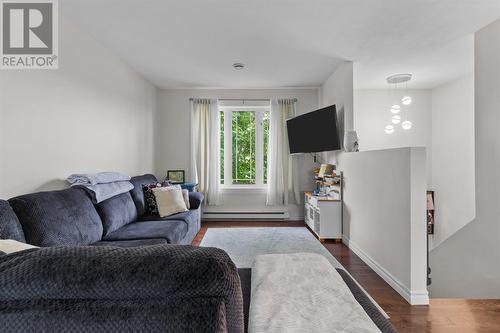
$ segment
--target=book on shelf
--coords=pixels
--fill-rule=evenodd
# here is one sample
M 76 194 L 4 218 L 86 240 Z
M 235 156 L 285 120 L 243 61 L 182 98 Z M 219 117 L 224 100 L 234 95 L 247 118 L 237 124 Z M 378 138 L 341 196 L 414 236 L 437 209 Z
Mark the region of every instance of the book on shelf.
M 318 177 L 326 177 L 331 175 L 334 174 L 335 166 L 336 165 L 330 164 L 321 164 L 321 166 L 318 173 Z

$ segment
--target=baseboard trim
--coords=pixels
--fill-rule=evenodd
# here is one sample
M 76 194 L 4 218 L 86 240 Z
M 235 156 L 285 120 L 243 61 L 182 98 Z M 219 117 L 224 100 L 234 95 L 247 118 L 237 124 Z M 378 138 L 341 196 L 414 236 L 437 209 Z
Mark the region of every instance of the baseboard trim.
M 342 239 L 343 243 L 347 246 L 374 271 L 397 292 L 411 305 L 429 305 L 429 297 L 427 291 L 419 291 L 411 292 L 410 289 L 401 282 L 390 273 L 386 270 L 376 261 L 367 254 L 356 244 L 350 240 L 347 236 L 343 235 Z
M 286 220 L 290 219 L 288 212 L 246 212 L 224 211 L 220 211 L 218 212 L 203 212 L 202 217 L 204 219 L 267 219 Z
M 411 295 L 411 299 L 410 304 L 413 305 L 429 305 L 429 295 L 428 291 L 422 291 L 420 292 L 412 292 Z
M 301 215 L 289 215 L 289 218 L 288 219 L 292 221 L 304 221 L 304 216 L 303 214 Z

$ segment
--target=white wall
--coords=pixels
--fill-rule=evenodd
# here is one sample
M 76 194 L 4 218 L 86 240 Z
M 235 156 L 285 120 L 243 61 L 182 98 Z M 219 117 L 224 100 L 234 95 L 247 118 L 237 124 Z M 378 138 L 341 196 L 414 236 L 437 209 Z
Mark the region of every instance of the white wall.
M 183 169 L 189 172 L 190 154 L 190 107 L 189 98 L 214 98 L 249 99 L 256 98 L 261 99 L 276 97 L 294 97 L 298 99 L 297 106 L 297 113 L 301 114 L 312 111 L 318 108 L 318 89 L 313 88 L 309 89 L 246 89 L 185 89 L 161 90 L 158 95 L 158 111 L 156 123 L 155 174 L 159 177 L 165 177 L 167 170 L 172 169 Z M 265 206 L 265 191 L 227 191 L 223 193 L 221 206 L 204 208 L 205 212 L 212 211 L 246 211 L 257 212 L 268 211 L 287 211 L 292 219 L 298 219 L 303 218 L 303 205 L 290 205 L 286 208 L 269 206 Z M 312 157 L 308 155 L 297 156 L 299 167 L 299 189 L 303 191 L 312 189 Z M 191 180 L 191 175 L 187 174 L 187 178 Z
M 344 121 L 344 128 L 348 130 L 353 128 L 353 62 L 344 62 L 336 68 L 333 74 L 320 86 L 320 100 L 324 107 L 332 104 L 336 104 L 338 114 Z
M 447 83 L 432 90 L 432 181 L 430 189 L 435 191 L 435 230 L 434 235 L 430 236 L 430 249 L 436 247 L 461 228 L 474 219 L 475 215 L 474 138 L 474 77 L 472 75 Z
M 392 114 L 389 110 L 392 105 L 396 103 L 394 95 L 394 90 L 386 89 L 356 89 L 354 92 L 354 128 L 357 132 L 360 139 L 360 151 L 407 147 L 425 147 L 427 154 L 427 179 L 429 183 L 431 179 L 430 165 L 431 161 L 432 113 L 432 97 L 431 90 L 425 89 L 409 89 L 405 93 L 412 97 L 412 104 L 408 107 L 404 107 L 400 114 L 403 121 L 406 117 L 413 123 L 413 127 L 409 130 L 402 130 L 401 124 L 395 125 L 395 131 L 390 134 L 385 133 L 384 129 L 386 125 L 392 124 L 391 119 Z
M 353 129 L 353 62 L 345 62 L 337 67 L 334 73 L 321 85 L 319 94 L 320 104 L 323 107 L 334 104 L 336 105 L 337 113 L 339 120 L 339 133 L 341 142 L 343 147 L 344 131 L 347 130 Z M 335 159 L 336 153 L 329 152 L 329 153 L 324 154 L 326 160 L 334 161 Z
M 338 154 L 337 167 L 344 172 L 344 202 L 343 241 L 411 304 L 427 304 L 428 298 L 426 287 L 426 241 L 425 210 L 425 150 L 421 148 L 400 148 L 394 149 Z
M 70 173 L 115 170 L 132 175 L 152 171 L 152 122 L 155 105 L 155 88 L 96 42 L 67 21 L 60 20 L 60 58 L 58 70 L 4 70 L 0 72 L 0 199 L 34 191 L 61 188 L 65 186 L 64 180 Z
M 325 156 L 327 162 L 337 164 L 338 169 L 343 171 L 345 179 L 344 198 L 343 241 L 411 304 L 428 304 L 428 296 L 426 285 L 426 238 L 425 213 L 426 163 L 424 148 L 398 148 L 400 149 L 376 150 L 356 153 L 328 152 Z M 343 111 L 346 129 L 353 127 L 357 109 L 353 109 L 353 63 L 346 63 L 330 76 L 320 89 L 320 106 L 335 104 Z
M 433 282 L 430 288 L 432 297 L 487 298 L 500 298 L 500 175 L 498 171 L 500 163 L 500 138 L 498 130 L 500 126 L 500 20 L 498 20 L 475 33 L 475 50 L 474 55 L 475 71 L 474 76 L 475 98 L 475 163 L 476 207 L 476 218 L 432 251 L 431 256 L 432 276 Z

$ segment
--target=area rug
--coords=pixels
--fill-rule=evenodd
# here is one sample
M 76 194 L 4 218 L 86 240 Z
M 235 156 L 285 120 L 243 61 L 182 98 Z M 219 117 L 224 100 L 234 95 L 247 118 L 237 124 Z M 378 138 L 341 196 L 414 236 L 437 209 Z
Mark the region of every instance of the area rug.
M 281 254 L 302 252 L 311 253 L 316 253 L 322 255 L 336 268 L 343 268 L 342 266 L 314 236 L 305 227 L 248 227 L 246 228 L 208 228 L 202 240 L 200 246 L 207 247 L 216 247 L 225 250 L 229 255 L 238 268 L 247 268 L 252 267 L 256 256 L 264 254 Z
M 309 253 L 316 253 L 322 255 L 336 268 L 345 269 L 336 259 L 311 233 L 306 227 L 243 227 L 239 228 L 208 228 L 199 246 L 208 247 L 215 247 L 225 250 L 238 268 L 252 268 L 256 256 L 264 254 L 280 254 L 304 252 Z M 385 312 L 364 289 L 359 283 L 355 282 L 380 311 L 385 318 L 390 318 Z

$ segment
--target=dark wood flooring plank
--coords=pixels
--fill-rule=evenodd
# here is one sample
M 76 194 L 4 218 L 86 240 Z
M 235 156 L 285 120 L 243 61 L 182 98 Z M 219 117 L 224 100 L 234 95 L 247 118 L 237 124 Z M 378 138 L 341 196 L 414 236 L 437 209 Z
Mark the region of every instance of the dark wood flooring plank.
M 411 306 L 352 251 L 342 243 L 330 241 L 321 242 L 325 247 L 365 289 L 390 317 L 391 323 L 402 333 L 418 333 L 422 332 L 443 333 L 470 333 L 477 332 L 491 333 L 500 332 L 500 300 L 437 299 L 431 299 L 430 306 Z M 220 221 L 202 221 L 202 228 L 191 244 L 198 247 L 208 228 L 262 227 L 306 227 L 303 221 L 230 221 L 226 220 Z

